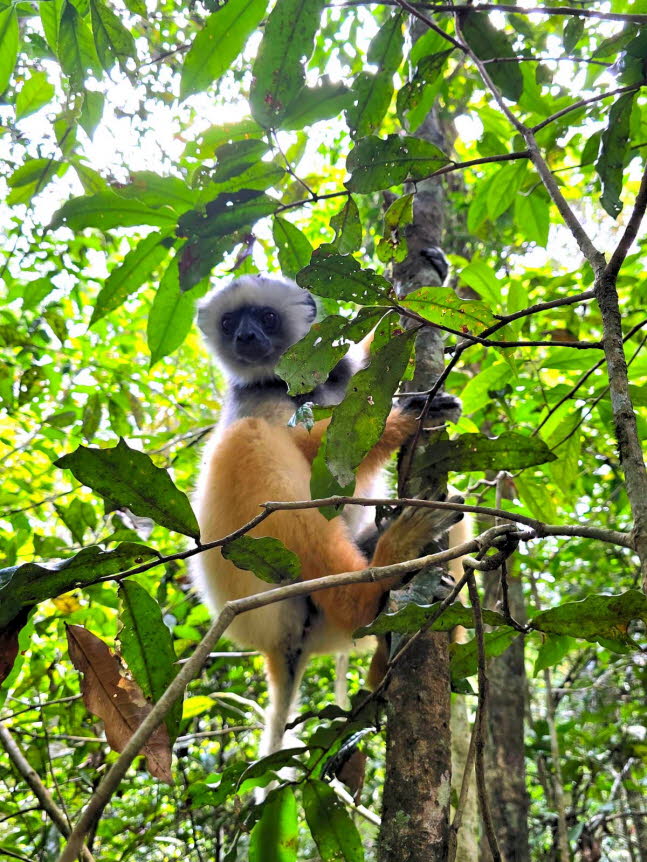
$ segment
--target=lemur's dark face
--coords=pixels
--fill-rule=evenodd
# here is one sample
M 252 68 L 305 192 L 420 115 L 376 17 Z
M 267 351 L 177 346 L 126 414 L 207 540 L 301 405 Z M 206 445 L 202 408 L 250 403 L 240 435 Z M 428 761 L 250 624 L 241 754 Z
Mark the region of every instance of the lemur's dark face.
M 281 315 L 273 308 L 265 306 L 246 305 L 223 314 L 220 320 L 220 326 L 223 342 L 229 345 L 233 355 L 237 360 L 246 364 L 260 363 L 279 358 L 286 346 Z

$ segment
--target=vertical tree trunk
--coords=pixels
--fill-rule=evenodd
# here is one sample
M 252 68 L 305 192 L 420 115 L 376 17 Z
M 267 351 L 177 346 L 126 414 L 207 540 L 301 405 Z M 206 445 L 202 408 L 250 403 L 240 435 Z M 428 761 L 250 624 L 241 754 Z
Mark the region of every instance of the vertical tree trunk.
M 501 656 L 492 659 L 488 666 L 489 688 L 485 758 L 486 778 L 490 795 L 490 809 L 501 851 L 506 862 L 526 862 L 530 857 L 528 827 L 529 800 L 526 785 L 524 738 L 524 727 L 526 684 L 523 638 L 519 637 Z M 510 612 L 522 624 L 526 620 L 521 581 L 508 575 Z M 485 606 L 493 609 L 500 597 L 500 572 L 486 575 L 485 588 Z M 492 858 L 486 841 L 481 841 L 481 861 L 486 862 Z

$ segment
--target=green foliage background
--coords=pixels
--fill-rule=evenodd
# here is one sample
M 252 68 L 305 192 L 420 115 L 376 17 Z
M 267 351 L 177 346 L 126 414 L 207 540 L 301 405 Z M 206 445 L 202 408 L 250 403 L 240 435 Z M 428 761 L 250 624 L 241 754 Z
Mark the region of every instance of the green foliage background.
M 21 632 L 17 663 L 1 689 L 2 717 L 61 806 L 76 814 L 115 755 L 107 750 L 100 727 L 78 699 L 79 681 L 66 653 L 64 625 L 81 624 L 125 652 L 132 615 L 109 578 L 59 595 L 40 571 L 13 568 L 68 559 L 89 545 L 124 555 L 106 577 L 156 553 L 168 555 L 188 546 L 191 524 L 182 499 L 161 485 L 167 520 L 98 485 L 93 473 L 88 487 L 56 461 L 81 446 L 111 450 L 124 437 L 130 449 L 147 453 L 146 481 L 161 467 L 189 495 L 203 439 L 217 418 L 223 386 L 192 326 L 195 304 L 213 278 L 278 269 L 319 293 L 326 313 L 344 312 L 324 323 L 329 345 L 294 353 L 292 368 L 320 374 L 333 363 L 332 338 L 360 336 L 378 320 L 370 314 L 393 305 L 387 266 L 407 253 L 402 229 L 412 215 L 403 183 L 446 168 L 447 242 L 454 284 L 479 294 L 470 304 L 447 291 L 421 292 L 410 308 L 457 333 L 478 334 L 501 315 L 591 289 L 592 279 L 527 157 L 524 144 L 485 91 L 476 70 L 442 34 L 456 35 L 450 14 L 428 10 L 437 26 L 410 45 L 404 12 L 392 6 L 325 7 L 321 0 L 279 0 L 271 13 L 260 0 L 197 3 L 185 9 L 158 0 L 49 0 L 0 4 L 0 151 L 3 305 L 0 311 L 0 535 L 2 608 L 40 600 Z M 342 848 L 326 845 L 332 801 L 318 771 L 316 745 L 333 746 L 335 720 L 316 713 L 332 701 L 330 660 L 317 660 L 306 680 L 311 777 L 296 807 L 289 787 L 271 799 L 261 820 L 240 805 L 246 790 L 267 780 L 269 764 L 248 776 L 242 771 L 255 752 L 264 694 L 259 656 L 218 653 L 188 693 L 175 745 L 177 784 L 169 790 L 140 770 L 132 772 L 98 829 L 94 847 L 104 860 L 231 859 L 263 859 L 263 846 L 273 847 L 271 859 L 364 858 L 353 836 Z M 613 250 L 638 189 L 647 138 L 644 94 L 647 21 L 630 20 L 640 3 L 612 0 L 598 5 L 603 17 L 475 12 L 463 21 L 462 32 L 517 115 L 536 130 L 538 143 L 562 191 L 603 250 Z M 632 528 L 604 371 L 600 349 L 601 319 L 594 302 L 582 302 L 518 320 L 496 333 L 500 340 L 555 342 L 551 345 L 513 348 L 473 345 L 449 377 L 446 389 L 462 397 L 465 413 L 451 434 L 514 433 L 541 440 L 554 456 L 534 466 L 517 465 L 503 507 L 554 524 L 592 523 L 621 531 Z M 528 668 L 551 666 L 572 842 L 645 791 L 647 750 L 641 718 L 647 689 L 644 655 L 634 650 L 644 603 L 579 638 L 591 608 L 570 605 L 593 594 L 622 594 L 638 585 L 635 561 L 628 550 L 583 539 L 549 539 L 526 546 L 516 564 L 526 586 L 535 578 L 544 608 L 563 609 L 557 632 L 527 637 Z M 0 761 L 0 857 L 55 860 L 61 840 L 5 759 Z M 205 630 L 209 614 L 190 591 L 184 563 L 171 562 L 134 577 L 147 594 L 130 601 L 157 602 L 178 658 L 186 657 Z M 552 859 L 551 757 L 541 676 L 531 680 L 527 744 L 533 859 Z M 631 384 L 641 435 L 645 432 L 647 362 L 642 331 L 647 300 L 644 242 L 640 239 L 621 270 L 620 291 Z M 451 478 L 471 502 L 494 505 L 491 474 L 466 464 Z M 334 490 L 356 467 L 329 437 L 321 487 Z M 455 148 L 450 154 L 412 136 L 432 106 Z M 379 798 L 380 737 L 369 743 L 373 764 L 364 801 Z M 80 558 L 84 584 L 97 579 L 97 552 Z M 347 316 L 354 303 L 372 308 L 358 323 L 351 332 Z M 46 585 L 29 602 L 18 579 Z M 625 859 L 616 839 L 604 838 L 609 859 Z M 359 820 L 368 859 L 376 831 Z M 387 188 L 399 196 L 384 218 L 381 192 Z M 350 671 L 351 694 L 362 685 L 362 661 Z M 354 836 L 347 816 L 336 808 L 334 817 Z M 572 341 L 592 342 L 588 350 L 561 346 Z M 135 470 L 129 454 L 116 473 Z M 477 162 L 454 173 L 454 162 Z

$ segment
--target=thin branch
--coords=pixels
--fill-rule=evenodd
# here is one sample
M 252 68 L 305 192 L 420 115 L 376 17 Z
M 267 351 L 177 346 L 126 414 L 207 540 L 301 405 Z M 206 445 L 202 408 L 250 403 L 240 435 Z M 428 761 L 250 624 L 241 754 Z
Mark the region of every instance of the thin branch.
M 602 93 L 590 98 L 582 99 L 562 109 L 531 128 L 531 132 L 535 133 L 561 117 L 577 109 L 620 94 L 641 89 L 647 82 L 644 80 L 639 82 Z
M 484 83 L 493 96 L 499 107 L 516 131 L 523 136 L 530 153 L 530 157 L 545 187 L 567 226 L 571 232 L 584 256 L 592 267 L 596 275 L 601 272 L 606 264 L 605 258 L 596 248 L 564 197 L 557 183 L 540 151 L 536 140 L 532 131 L 522 123 L 517 118 L 509 108 L 490 77 L 485 65 L 467 44 L 465 50 L 478 70 Z M 457 33 L 461 34 L 460 23 L 460 14 L 455 17 Z
M 527 7 L 510 4 L 484 3 L 456 5 L 425 3 L 418 3 L 415 7 L 428 9 L 437 12 L 454 13 L 458 10 L 464 9 L 476 12 L 500 11 L 523 15 L 552 15 L 591 18 L 604 20 L 630 22 L 647 24 L 647 15 L 634 13 L 617 13 L 583 9 L 579 7 L 559 6 L 549 7 L 545 6 Z
M 546 415 L 541 421 L 537 427 L 533 430 L 532 435 L 536 435 L 549 419 L 559 408 L 563 404 L 572 397 L 593 373 L 604 365 L 606 361 L 604 357 L 593 365 L 588 371 L 583 374 L 569 391 L 554 405 L 549 409 Z M 630 338 L 647 323 L 647 318 L 633 327 L 624 337 L 623 342 L 625 342 Z
M 542 312 L 542 311 L 587 301 L 594 298 L 594 292 L 592 289 L 572 296 L 539 303 L 522 310 L 506 315 L 493 315 L 498 319 L 499 323 L 497 329 L 511 322 L 524 317 Z M 483 331 L 487 335 L 496 330 L 493 326 Z
M 424 22 L 428 27 L 455 47 L 462 51 L 466 51 L 466 47 L 462 43 L 446 32 L 431 19 L 425 15 L 414 5 L 405 0 L 395 0 L 396 4 Z
M 435 565 L 480 549 L 478 540 L 472 540 L 454 548 L 415 560 L 383 567 L 372 567 L 360 572 L 349 572 L 327 576 L 319 579 L 291 584 L 241 599 L 227 602 L 195 650 L 130 739 L 123 751 L 99 784 L 77 822 L 61 855 L 58 862 L 73 862 L 79 854 L 86 836 L 114 794 L 132 762 L 173 705 L 182 695 L 188 683 L 198 675 L 207 660 L 212 649 L 237 615 L 258 608 L 286 599 L 308 595 L 313 592 L 329 588 L 361 583 L 380 581 L 388 578 L 401 576 L 427 565 Z
M 72 834 L 65 814 L 56 803 L 36 772 L 28 762 L 6 725 L 0 722 L 0 740 L 9 758 L 39 801 L 40 805 L 62 835 L 67 838 Z M 79 851 L 72 857 L 72 861 L 80 854 L 84 862 L 94 862 L 94 858 L 88 849 L 79 847 Z
M 606 271 L 610 277 L 616 278 L 625 259 L 632 245 L 638 234 L 639 228 L 647 207 L 647 166 L 645 166 L 639 190 L 634 205 L 634 209 L 620 241 L 617 246 L 607 266 Z
M 474 771 L 476 750 L 477 724 L 475 720 L 472 727 L 468 751 L 465 760 L 458 802 L 456 806 L 455 813 L 450 828 L 448 852 L 448 862 L 455 862 L 458 845 L 458 835 L 462 822 L 462 818 L 467 802 L 472 773 Z

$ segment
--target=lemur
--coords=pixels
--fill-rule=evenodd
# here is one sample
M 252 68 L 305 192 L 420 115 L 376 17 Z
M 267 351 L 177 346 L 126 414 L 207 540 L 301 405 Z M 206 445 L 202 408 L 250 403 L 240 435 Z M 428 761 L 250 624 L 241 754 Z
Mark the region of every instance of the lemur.
M 303 425 L 287 426 L 296 409 L 305 402 L 334 406 L 341 401 L 350 378 L 363 362 L 344 357 L 325 382 L 306 395 L 290 396 L 285 382 L 274 372 L 278 361 L 286 350 L 306 335 L 315 319 L 316 305 L 310 293 L 293 282 L 270 276 L 243 276 L 206 296 L 199 305 L 198 323 L 208 346 L 226 376 L 228 385 L 219 423 L 205 450 L 194 501 L 203 543 L 231 534 L 259 513 L 262 502 L 310 500 L 311 467 L 329 419 L 318 420 L 309 432 Z M 264 755 L 280 748 L 307 659 L 314 653 L 347 652 L 352 646 L 352 631 L 374 620 L 395 580 L 336 587 L 273 604 L 236 616 L 227 633 L 239 645 L 260 651 L 265 657 L 270 703 L 261 750 Z M 425 508 L 406 509 L 378 538 L 370 560 L 362 551 L 344 516 L 328 520 L 315 508 L 275 512 L 250 532 L 254 536 L 274 536 L 300 558 L 302 580 L 412 559 L 432 540 L 445 533 L 462 516 Z M 198 589 L 212 610 L 218 610 L 229 600 L 245 597 L 273 588 L 250 572 L 240 569 L 222 556 L 219 548 L 198 555 L 191 574 Z M 420 405 L 392 409 L 382 435 L 357 469 L 356 496 L 367 496 L 386 459 L 415 431 Z M 449 395 L 439 395 L 432 404 L 432 418 L 458 411 L 461 402 Z

